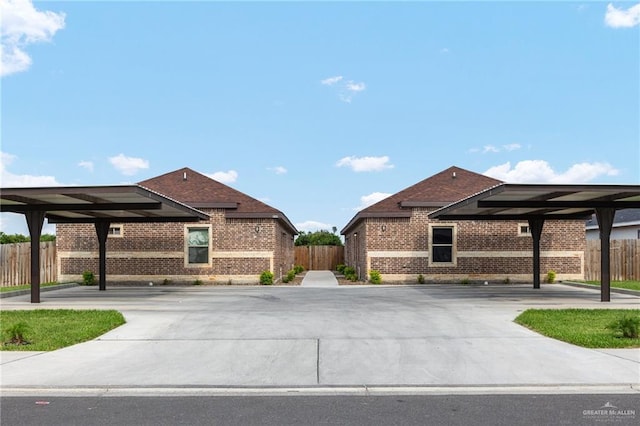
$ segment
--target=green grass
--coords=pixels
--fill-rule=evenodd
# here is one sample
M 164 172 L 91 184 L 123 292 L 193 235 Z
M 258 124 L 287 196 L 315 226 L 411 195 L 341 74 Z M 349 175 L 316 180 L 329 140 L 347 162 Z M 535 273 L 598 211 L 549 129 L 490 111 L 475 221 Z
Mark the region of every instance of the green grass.
M 613 288 L 617 288 L 633 290 L 640 291 L 640 281 L 627 280 L 625 281 L 611 281 L 610 286 Z M 600 287 L 600 281 L 584 281 L 584 283 Z
M 27 284 L 23 285 L 14 286 L 6 287 L 0 287 L 0 293 L 15 291 L 22 290 L 26 290 L 31 288 L 30 284 Z M 47 283 L 41 283 L 40 287 L 48 287 L 58 285 L 62 283 L 54 282 L 49 282 Z
M 626 338 L 618 337 L 613 329 L 606 328 L 612 323 L 626 316 L 640 316 L 640 309 L 531 309 L 524 312 L 516 318 L 515 322 L 543 335 L 579 346 L 590 348 L 635 348 L 640 347 L 640 338 Z
M 125 323 L 125 319 L 120 312 L 113 310 L 72 310 L 64 309 L 56 310 L 36 309 L 38 310 L 0 311 L 0 322 L 2 330 L 2 343 L 0 350 L 21 351 L 50 351 L 91 340 Z M 23 330 L 25 339 L 30 344 L 18 345 L 7 343 L 10 339 L 9 332 L 16 329 Z

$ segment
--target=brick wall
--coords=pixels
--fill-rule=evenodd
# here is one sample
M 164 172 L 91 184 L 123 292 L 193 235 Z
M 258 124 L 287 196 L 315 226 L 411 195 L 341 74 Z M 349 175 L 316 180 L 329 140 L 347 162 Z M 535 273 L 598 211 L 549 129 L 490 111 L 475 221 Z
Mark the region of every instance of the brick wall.
M 276 279 L 281 279 L 294 265 L 295 257 L 294 236 L 284 228 L 280 222 L 277 222 L 274 230 L 273 241 L 275 246 L 274 255 L 274 272 Z
M 366 245 L 368 242 L 366 222 L 362 221 L 356 228 L 352 229 L 348 235 L 345 235 L 345 264 L 355 268 L 360 279 L 365 279 L 367 273 L 366 250 Z
M 527 281 L 532 281 L 533 259 L 533 241 L 531 236 L 519 234 L 519 224 L 527 225 L 526 221 L 447 221 L 429 220 L 427 215 L 431 210 L 423 208 L 413 208 L 411 218 L 365 218 L 353 232 L 366 237 L 358 239 L 360 257 L 356 262 L 356 243 L 348 239 L 345 248 L 346 263 L 351 266 L 358 265 L 365 272 L 372 269 L 380 271 L 386 281 L 415 281 L 418 273 L 434 281 L 456 281 L 461 279 Z M 584 275 L 584 253 L 586 243 L 583 220 L 567 221 L 545 221 L 541 237 L 541 272 L 544 276 L 550 270 L 556 271 L 558 279 L 581 279 Z M 430 263 L 430 224 L 454 226 L 454 245 L 455 263 L 447 265 Z
M 109 281 L 163 280 L 180 281 L 191 281 L 197 279 L 222 282 L 257 283 L 259 274 L 266 269 L 278 274 L 283 265 L 293 265 L 293 235 L 275 219 L 246 219 L 226 218 L 223 208 L 204 211 L 212 216 L 209 221 L 195 223 L 122 223 L 122 237 L 108 237 L 107 242 L 107 274 Z M 56 230 L 60 280 L 77 280 L 86 269 L 98 273 L 98 243 L 94 224 L 59 224 Z M 185 265 L 185 227 L 203 225 L 211 225 L 211 247 L 212 257 L 210 265 L 198 266 Z

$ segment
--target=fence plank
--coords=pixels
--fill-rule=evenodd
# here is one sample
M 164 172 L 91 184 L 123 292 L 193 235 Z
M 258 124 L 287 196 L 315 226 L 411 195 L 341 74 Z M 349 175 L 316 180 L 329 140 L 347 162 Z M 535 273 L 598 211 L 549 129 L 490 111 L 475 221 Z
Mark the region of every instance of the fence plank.
M 619 281 L 626 280 L 640 280 L 640 239 L 628 239 L 626 240 L 611 240 L 610 245 L 610 266 L 611 280 Z M 600 261 L 601 254 L 600 239 L 588 240 L 585 252 L 585 279 L 589 281 L 600 281 L 601 266 Z
M 17 243 L 15 244 L 4 244 L 0 245 L 0 267 L 2 272 L 0 275 L 0 287 L 7 287 L 19 285 L 30 284 L 31 276 L 31 247 L 30 243 Z M 57 281 L 57 262 L 56 245 L 55 241 L 40 242 L 40 275 L 41 283 L 52 282 Z
M 344 262 L 344 247 L 340 246 L 295 246 L 295 264 L 303 266 L 307 270 L 335 270 L 337 265 Z

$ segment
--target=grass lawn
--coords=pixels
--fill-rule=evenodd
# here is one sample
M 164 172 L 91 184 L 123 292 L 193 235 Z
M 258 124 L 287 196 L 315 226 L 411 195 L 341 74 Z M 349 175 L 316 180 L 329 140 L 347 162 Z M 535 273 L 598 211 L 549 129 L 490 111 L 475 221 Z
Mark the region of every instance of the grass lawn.
M 125 319 L 120 312 L 113 310 L 72 310 L 64 309 L 56 310 L 36 309 L 38 310 L 0 311 L 0 322 L 2 329 L 2 343 L 0 350 L 23 351 L 50 351 L 91 340 L 125 323 Z M 21 333 L 28 344 L 18 344 L 10 343 L 12 336 L 16 332 Z
M 615 331 L 607 328 L 612 323 L 626 316 L 640 318 L 640 309 L 531 309 L 524 312 L 516 318 L 515 322 L 543 335 L 579 346 L 590 348 L 635 348 L 640 347 L 640 338 L 623 338 L 618 336 Z
M 27 284 L 23 285 L 14 286 L 6 287 L 0 287 L 0 293 L 7 292 L 22 290 L 26 290 L 31 288 L 30 284 Z M 62 283 L 54 282 L 49 282 L 47 283 L 41 283 L 40 287 L 48 287 L 58 285 Z
M 635 290 L 640 291 L 640 281 L 626 280 L 628 281 L 611 281 L 610 286 L 613 288 L 619 288 L 624 289 Z M 600 287 L 600 281 L 585 281 L 584 283 Z

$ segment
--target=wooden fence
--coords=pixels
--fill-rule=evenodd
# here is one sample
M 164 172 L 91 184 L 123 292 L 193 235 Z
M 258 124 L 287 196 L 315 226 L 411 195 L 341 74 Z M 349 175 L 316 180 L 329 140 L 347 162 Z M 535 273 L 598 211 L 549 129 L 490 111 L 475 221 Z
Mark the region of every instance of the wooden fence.
M 303 266 L 307 270 L 335 270 L 338 264 L 344 263 L 344 246 L 295 246 L 295 264 Z
M 627 280 L 640 280 L 640 239 L 610 240 L 610 272 L 612 281 Z M 587 245 L 585 253 L 585 279 L 590 281 L 595 280 L 600 281 L 601 263 L 601 256 L 600 239 L 594 240 L 587 240 Z
M 4 244 L 0 244 L 0 287 L 6 287 L 26 284 L 30 284 L 31 278 L 31 243 L 26 243 Z M 56 247 L 55 241 L 40 242 L 40 278 L 42 283 L 57 281 L 57 270 Z

